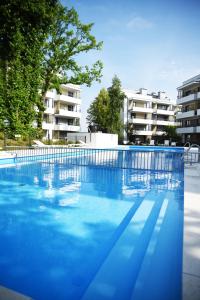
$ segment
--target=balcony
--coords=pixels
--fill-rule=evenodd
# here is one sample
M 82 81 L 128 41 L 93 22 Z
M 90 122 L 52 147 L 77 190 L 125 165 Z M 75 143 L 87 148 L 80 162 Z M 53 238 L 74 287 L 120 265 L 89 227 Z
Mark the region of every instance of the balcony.
M 132 118 L 128 120 L 130 121 L 128 122 L 135 124 L 153 124 L 153 121 L 150 119 L 146 119 L 136 118 Z
M 197 126 L 196 128 L 196 132 L 199 133 L 200 133 L 200 126 Z
M 184 97 L 180 98 L 177 99 L 177 103 L 178 105 L 193 101 L 199 99 L 200 99 L 200 92 L 196 93 L 194 93 Z
M 44 97 L 49 98 L 54 98 L 55 97 L 55 93 L 52 91 L 47 91 L 46 96 Z
M 197 109 L 197 116 L 200 116 L 200 109 Z
M 62 123 L 64 124 L 61 123 L 61 124 L 54 125 L 54 130 L 59 131 L 71 131 L 76 132 L 80 131 L 80 126 L 70 125 L 66 124 Z
M 56 101 L 61 101 L 73 104 L 79 104 L 80 106 L 81 102 L 81 99 L 72 97 L 66 95 L 60 94 L 62 95 L 57 95 L 56 98 L 55 102 Z
M 54 114 L 54 108 L 52 108 L 46 107 L 44 113 L 47 114 Z
M 67 109 L 59 109 L 55 111 L 55 115 L 59 116 L 63 116 L 75 118 L 79 118 L 81 117 L 81 113 L 80 112 L 65 110 Z
M 153 121 L 155 122 L 152 124 L 157 125 L 171 126 L 175 126 L 177 124 L 173 121 L 169 121 L 159 120 L 155 120 L 157 121 Z
M 189 111 L 180 113 L 179 112 L 176 116 L 177 121 L 179 119 L 187 118 L 195 116 L 195 111 L 193 110 Z
M 157 114 L 163 115 L 167 115 L 172 116 L 174 115 L 174 111 L 168 110 L 157 109 Z
M 53 130 L 54 124 L 52 123 L 48 123 L 44 121 L 42 123 L 42 129 L 47 130 Z
M 153 135 L 162 136 L 165 132 L 166 131 L 157 130 L 159 131 L 155 131 L 155 133 L 153 133 Z
M 196 131 L 196 127 L 184 127 L 180 128 L 177 128 L 176 130 L 178 134 L 184 134 L 195 133 Z
M 135 135 L 146 135 L 144 136 L 152 135 L 152 131 L 142 130 L 134 130 L 132 134 Z
M 133 107 L 129 109 L 129 111 L 134 112 L 138 112 L 149 113 L 153 113 L 153 109 L 151 108 L 139 107 L 135 106 L 137 107 Z

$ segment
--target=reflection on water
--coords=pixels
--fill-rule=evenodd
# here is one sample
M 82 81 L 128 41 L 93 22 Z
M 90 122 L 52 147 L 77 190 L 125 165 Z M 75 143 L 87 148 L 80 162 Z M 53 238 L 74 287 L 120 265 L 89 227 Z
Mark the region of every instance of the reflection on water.
M 129 189 L 133 189 L 137 191 L 141 190 L 146 191 L 150 189 L 167 190 L 173 190 L 177 188 L 182 180 L 183 173 L 173 172 L 155 171 L 145 170 L 123 169 L 118 168 L 114 169 L 110 168 L 100 168 L 92 166 L 76 166 L 57 163 L 45 162 L 40 162 L 38 163 L 26 163 L 17 165 L 12 167 L 2 168 L 0 171 L 0 180 L 15 182 L 21 185 L 26 184 L 34 185 L 47 188 L 48 189 L 54 189 L 59 188 L 60 190 L 67 191 L 79 189 L 81 185 L 88 183 L 93 184 L 93 188 L 97 191 L 115 195 L 115 196 L 119 193 L 126 193 Z

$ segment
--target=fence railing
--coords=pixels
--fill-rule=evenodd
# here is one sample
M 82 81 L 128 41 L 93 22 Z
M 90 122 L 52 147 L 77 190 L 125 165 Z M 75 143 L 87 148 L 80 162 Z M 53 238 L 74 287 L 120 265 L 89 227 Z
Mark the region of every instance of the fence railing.
M 8 151 L 14 155 L 14 159 L 16 163 L 20 162 L 33 161 L 46 161 L 54 163 L 60 163 L 68 165 L 93 166 L 115 168 L 151 170 L 168 171 L 179 170 L 183 169 L 183 165 L 184 165 L 182 157 L 183 153 L 179 152 L 163 151 L 145 151 L 129 149 L 107 149 L 77 148 L 55 147 L 41 147 L 37 148 L 17 147 L 9 147 Z
M 185 163 L 190 164 L 200 163 L 200 146 L 196 144 L 192 144 L 191 146 L 189 143 L 189 148 L 187 149 L 185 149 L 183 157 Z

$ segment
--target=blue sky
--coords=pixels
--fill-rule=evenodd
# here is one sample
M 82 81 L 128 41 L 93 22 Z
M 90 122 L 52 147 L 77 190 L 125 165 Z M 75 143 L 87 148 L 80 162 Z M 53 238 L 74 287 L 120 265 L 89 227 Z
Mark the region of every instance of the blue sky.
M 82 22 L 87 23 L 93 22 L 94 26 L 92 32 L 98 41 L 103 41 L 103 49 L 100 51 L 92 51 L 79 58 L 82 64 L 90 64 L 99 59 L 103 62 L 104 68 L 101 83 L 95 83 L 89 88 L 82 85 L 82 118 L 81 127 L 82 131 L 86 131 L 86 112 L 90 104 L 98 94 L 101 88 L 110 86 L 115 73 L 120 79 L 124 88 L 135 89 L 142 87 L 146 88 L 150 91 L 157 91 L 162 90 L 166 91 L 170 98 L 175 100 L 177 93 L 176 88 L 185 80 L 200 73 L 200 40 L 199 36 L 200 28 L 200 1 L 196 0 L 133 0 L 117 0 L 113 1 L 105 0 L 64 0 L 61 2 L 69 7 L 73 6 L 77 11 Z

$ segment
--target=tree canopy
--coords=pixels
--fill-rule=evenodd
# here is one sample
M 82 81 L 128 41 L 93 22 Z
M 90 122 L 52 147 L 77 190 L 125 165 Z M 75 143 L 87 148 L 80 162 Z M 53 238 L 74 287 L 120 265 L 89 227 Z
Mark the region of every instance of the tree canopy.
M 103 132 L 107 132 L 108 130 L 108 124 L 109 104 L 109 100 L 110 102 L 108 91 L 104 88 L 102 89 L 101 89 L 98 95 L 95 99 L 91 104 L 87 112 L 88 113 L 87 120 L 89 124 L 89 126 L 93 126 L 98 130 Z
M 179 142 L 181 140 L 181 136 L 177 134 L 177 130 L 176 132 L 177 127 L 176 126 L 168 125 L 170 126 L 166 126 L 164 130 L 165 131 L 164 136 L 169 139 L 173 139 L 171 140 Z
M 8 119 L 10 123 L 10 128 L 13 133 L 26 133 L 32 129 L 33 120 L 36 120 L 40 130 L 42 123 L 42 117 L 44 110 L 44 99 L 48 90 L 54 88 L 59 92 L 60 84 L 64 83 L 85 84 L 90 86 L 94 80 L 100 80 L 102 67 L 102 63 L 98 61 L 91 66 L 81 66 L 78 62 L 78 55 L 82 53 L 86 53 L 91 50 L 99 50 L 103 44 L 97 42 L 95 38 L 91 33 L 93 24 L 83 24 L 79 19 L 78 13 L 72 8 L 63 7 L 58 0 L 39 0 L 41 1 L 30 0 L 24 1 L 16 0 L 1 1 L 0 8 L 0 127 L 4 119 Z
M 88 110 L 87 122 L 89 123 L 89 126 L 93 126 L 99 130 L 110 133 L 115 133 L 121 136 L 122 134 L 123 125 L 120 116 L 121 109 L 123 108 L 123 103 L 126 96 L 121 89 L 121 83 L 118 77 L 114 76 L 111 87 L 107 89 L 102 89 L 99 94 L 96 98 L 91 104 Z

